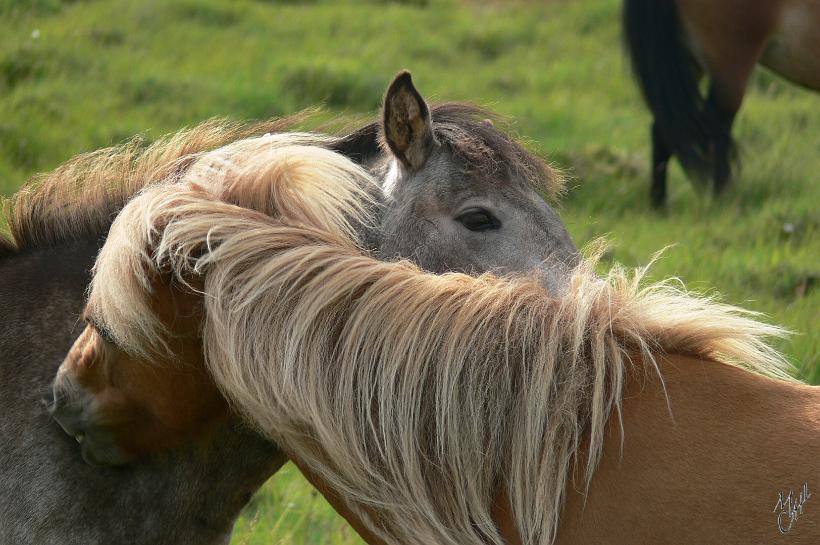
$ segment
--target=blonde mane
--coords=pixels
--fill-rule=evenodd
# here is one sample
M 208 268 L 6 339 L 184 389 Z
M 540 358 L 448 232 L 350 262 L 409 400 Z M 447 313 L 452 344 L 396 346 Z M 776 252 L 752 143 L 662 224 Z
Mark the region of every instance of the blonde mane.
M 166 256 L 162 235 L 165 226 L 176 223 L 185 217 L 190 227 L 198 225 L 197 214 L 204 203 L 227 208 L 226 224 L 212 225 L 213 231 L 202 242 L 201 252 L 208 252 L 210 237 L 234 224 L 228 217 L 237 219 L 249 215 L 259 221 L 270 221 L 274 218 L 297 225 L 311 226 L 324 232 L 336 234 L 337 240 L 358 241 L 359 233 L 371 225 L 378 185 L 366 171 L 340 154 L 316 146 L 318 135 L 303 133 L 280 133 L 242 140 L 201 156 L 173 183 L 160 184 L 147 188 L 124 207 L 113 223 L 95 264 L 88 305 L 94 313 L 98 306 L 105 311 L 97 313 L 109 332 L 123 349 L 149 358 L 158 351 L 167 352 L 167 327 L 157 320 L 152 309 L 152 285 L 161 278 L 171 279 L 172 269 L 161 261 L 176 258 L 175 250 Z
M 235 173 L 253 174 L 238 161 L 227 162 L 217 184 L 190 177 L 188 192 L 151 188 L 129 204 L 114 224 L 109 241 L 98 261 L 90 302 L 127 349 L 148 352 L 155 348 L 151 335 L 161 331 L 144 300 L 156 275 L 168 275 L 188 284 L 194 277 L 204 281 L 204 341 L 209 371 L 232 405 L 248 422 L 327 482 L 371 531 L 389 541 L 410 544 L 503 544 L 492 519 L 493 497 L 500 486 L 506 492 L 523 543 L 545 545 L 553 541 L 571 466 L 581 464 L 587 487 L 600 457 L 606 421 L 620 410 L 623 383 L 636 360 L 653 370 L 657 356 L 667 353 L 686 354 L 787 379 L 784 360 L 764 339 L 784 334 L 779 328 L 758 322 L 745 311 L 688 293 L 670 282 L 642 285 L 642 269 L 631 274 L 617 266 L 604 279 L 594 274 L 592 260 L 581 264 L 572 276 L 569 290 L 556 299 L 532 278 L 426 274 L 408 262 L 384 263 L 362 254 L 349 222 L 366 221 L 366 193 L 361 190 L 364 172 L 337 162 L 332 153 L 303 162 L 296 159 L 302 150 L 293 148 L 273 162 L 300 166 L 303 175 L 290 177 L 288 169 L 267 163 L 276 190 L 269 191 L 251 177 L 240 185 L 267 196 L 242 202 L 261 204 L 262 213 L 234 206 L 219 187 L 237 187 Z M 334 195 L 323 193 L 325 174 L 342 175 Z M 315 174 L 311 171 L 323 159 L 336 166 Z

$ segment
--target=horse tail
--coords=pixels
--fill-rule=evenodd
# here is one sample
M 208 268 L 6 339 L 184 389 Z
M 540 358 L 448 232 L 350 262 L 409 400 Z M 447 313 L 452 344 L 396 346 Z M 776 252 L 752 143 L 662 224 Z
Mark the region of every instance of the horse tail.
M 699 89 L 699 69 L 691 53 L 684 42 L 684 32 L 675 0 L 625 0 L 623 18 L 626 45 L 634 74 L 645 101 L 653 115 L 656 126 L 671 153 L 677 156 L 684 169 L 694 180 L 702 183 L 713 171 L 716 122 L 706 107 L 706 102 Z

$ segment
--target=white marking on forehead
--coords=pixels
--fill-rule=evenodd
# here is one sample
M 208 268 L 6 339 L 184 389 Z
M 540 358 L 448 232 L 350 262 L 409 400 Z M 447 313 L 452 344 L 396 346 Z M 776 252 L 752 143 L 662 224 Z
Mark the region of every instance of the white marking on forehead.
M 398 160 L 393 159 L 390 164 L 389 168 L 381 185 L 383 193 L 386 197 L 392 197 L 394 191 L 395 191 L 400 175 L 400 170 Z

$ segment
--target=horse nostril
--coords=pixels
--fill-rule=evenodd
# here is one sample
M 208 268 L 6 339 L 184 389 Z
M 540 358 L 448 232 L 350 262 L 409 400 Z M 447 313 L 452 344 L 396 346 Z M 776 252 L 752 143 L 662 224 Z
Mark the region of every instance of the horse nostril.
M 58 373 L 57 377 L 53 380 L 50 390 L 50 400 L 48 393 L 44 393 L 43 400 L 52 415 L 63 408 L 69 406 L 78 400 L 78 394 L 83 392 L 77 392 L 82 389 L 77 386 L 68 373 Z
M 41 400 L 43 404 L 51 415 L 57 410 L 58 406 L 64 403 L 63 396 L 55 382 L 48 392 L 43 393 Z
M 56 403 L 49 408 L 49 413 L 56 423 L 59 424 L 65 433 L 75 438 L 82 434 L 81 429 L 82 424 L 77 417 L 68 407 Z
M 44 388 L 40 396 L 40 402 L 45 409 L 50 413 L 51 413 L 55 400 L 53 386 L 49 386 L 48 388 Z
M 72 437 L 80 443 L 84 440 L 87 427 L 89 423 L 90 407 L 93 401 L 91 395 L 78 386 L 65 375 L 61 375 L 56 378 L 52 386 L 50 402 L 44 400 L 49 414 L 60 426 L 66 434 Z

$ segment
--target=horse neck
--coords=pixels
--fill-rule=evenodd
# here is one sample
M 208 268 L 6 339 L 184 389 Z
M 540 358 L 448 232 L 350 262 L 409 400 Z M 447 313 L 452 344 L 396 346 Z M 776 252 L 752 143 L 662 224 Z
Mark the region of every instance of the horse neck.
M 810 485 L 820 473 L 820 388 L 778 381 L 755 375 L 741 369 L 705 360 L 672 356 L 658 359 L 663 383 L 650 369 L 631 375 L 627 382 L 622 409 L 623 434 L 616 413 L 609 420 L 601 462 L 592 480 L 588 495 L 584 495 L 582 480 L 568 487 L 556 543 L 582 543 L 717 542 L 731 544 L 770 542 L 777 533 L 774 509 L 780 491 L 798 491 L 805 481 Z M 795 543 L 817 543 L 820 536 L 820 516 L 812 521 L 803 520 L 804 534 L 794 533 Z M 697 518 L 697 525 L 680 523 Z
M 236 517 L 258 487 L 286 461 L 279 450 L 234 420 L 227 421 L 198 443 L 125 468 L 109 469 L 90 467 L 81 460 L 76 443 L 62 432 L 49 416 L 40 396 L 50 393 L 51 382 L 61 362 L 83 325 L 79 319 L 99 242 L 85 239 L 50 248 L 37 248 L 0 256 L 0 407 L 0 477 L 1 543 L 26 543 L 76 545 L 91 543 L 133 543 L 143 545 L 177 543 L 186 545 L 224 543 Z
M 70 344 L 74 326 L 82 309 L 85 288 L 90 280 L 90 270 L 98 248 L 96 241 L 82 240 L 51 248 L 32 248 L 16 253 L 0 256 L 0 311 L 3 317 L 3 326 L 0 330 L 0 347 L 4 343 L 13 343 L 19 347 L 41 344 L 40 349 L 56 348 L 64 340 Z

